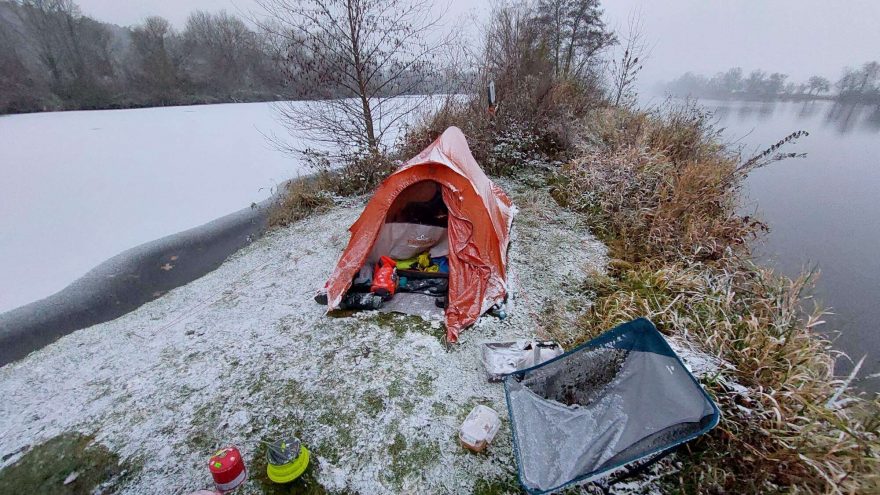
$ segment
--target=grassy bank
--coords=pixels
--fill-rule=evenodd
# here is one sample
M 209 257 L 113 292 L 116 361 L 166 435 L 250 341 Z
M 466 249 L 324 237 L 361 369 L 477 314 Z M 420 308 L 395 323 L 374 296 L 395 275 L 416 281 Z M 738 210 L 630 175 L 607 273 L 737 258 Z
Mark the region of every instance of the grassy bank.
M 85 495 L 95 493 L 103 493 L 107 487 L 122 482 L 131 467 L 124 463 L 120 464 L 118 456 L 99 443 L 95 443 L 92 438 L 76 433 L 64 433 L 31 449 L 15 464 L 0 472 L 0 493 L 16 494 L 29 493 L 71 495 Z
M 822 309 L 813 307 L 808 296 L 813 274 L 790 279 L 751 262 L 748 243 L 767 229 L 760 221 L 737 213 L 741 183 L 752 170 L 795 155 L 783 149 L 805 133 L 793 133 L 757 157 L 746 159 L 719 145 L 708 115 L 696 107 L 682 106 L 651 114 L 611 108 L 596 109 L 585 123 L 585 144 L 576 158 L 565 163 L 554 175 L 556 201 L 585 215 L 594 231 L 609 245 L 613 258 L 608 274 L 594 277 L 586 288 L 595 294 L 594 306 L 576 316 L 575 331 L 563 336 L 572 344 L 588 339 L 617 324 L 639 316 L 649 316 L 665 334 L 682 336 L 725 362 L 722 374 L 703 383 L 723 409 L 722 425 L 678 455 L 681 467 L 663 479 L 670 493 L 876 493 L 880 488 L 880 473 L 878 469 L 880 402 L 858 396 L 846 380 L 834 376 L 834 359 L 829 342 L 817 329 L 824 323 Z

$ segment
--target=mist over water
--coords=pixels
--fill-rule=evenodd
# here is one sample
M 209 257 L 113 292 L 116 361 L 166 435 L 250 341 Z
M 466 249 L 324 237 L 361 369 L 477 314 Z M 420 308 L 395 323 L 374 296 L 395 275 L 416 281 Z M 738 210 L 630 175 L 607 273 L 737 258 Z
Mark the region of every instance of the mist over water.
M 867 355 L 859 376 L 863 377 L 880 372 L 880 303 L 880 172 L 880 106 L 847 105 L 826 101 L 794 102 L 751 102 L 702 100 L 701 104 L 713 110 L 726 141 L 743 148 L 745 155 L 762 150 L 795 130 L 807 130 L 810 134 L 785 151 L 807 153 L 806 158 L 785 160 L 756 171 L 747 179 L 745 208 L 758 214 L 770 226 L 771 232 L 755 246 L 758 258 L 792 277 L 805 268 L 818 268 L 821 272 L 814 295 L 816 300 L 833 311 L 823 329 L 840 332 L 835 344 L 855 361 Z M 864 389 L 880 391 L 880 383 L 874 379 L 860 381 Z M 854 364 L 842 359 L 838 362 L 838 373 L 849 372 Z

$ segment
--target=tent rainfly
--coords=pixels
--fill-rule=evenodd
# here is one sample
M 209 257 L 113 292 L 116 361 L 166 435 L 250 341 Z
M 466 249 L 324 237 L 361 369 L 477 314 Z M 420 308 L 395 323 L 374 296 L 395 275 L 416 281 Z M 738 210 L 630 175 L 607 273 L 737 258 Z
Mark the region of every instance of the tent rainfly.
M 505 375 L 504 384 L 521 484 L 531 494 L 541 494 L 557 490 L 569 484 L 598 479 L 628 464 L 650 458 L 656 459 L 677 446 L 705 433 L 718 424 L 720 411 L 651 322 L 642 318 L 622 325 L 560 356 L 539 365 Z
M 512 221 L 516 209 L 507 195 L 486 176 L 471 154 L 466 139 L 460 129 L 451 126 L 436 140 L 415 157 L 405 163 L 379 186 L 358 219 L 350 228 L 351 237 L 326 285 L 328 310 L 336 309 L 351 286 L 353 278 L 366 263 L 375 262 L 379 253 L 374 249 L 380 236 L 386 234 L 395 214 L 410 201 L 425 201 L 424 191 L 440 190 L 448 215 L 447 224 L 449 276 L 448 301 L 445 313 L 446 337 L 449 342 L 456 342 L 460 331 L 474 323 L 480 316 L 494 305 L 503 301 L 507 294 L 507 252 Z

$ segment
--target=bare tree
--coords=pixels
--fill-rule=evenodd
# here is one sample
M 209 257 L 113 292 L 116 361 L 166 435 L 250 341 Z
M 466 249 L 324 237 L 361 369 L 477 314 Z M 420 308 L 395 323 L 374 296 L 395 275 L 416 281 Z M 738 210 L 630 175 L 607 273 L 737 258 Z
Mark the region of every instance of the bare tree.
M 747 94 L 752 95 L 759 95 L 764 93 L 767 80 L 768 80 L 766 72 L 762 70 L 753 70 L 744 81 L 744 89 Z
M 82 14 L 73 0 L 0 0 L 0 112 L 33 111 L 43 109 L 86 109 L 217 101 L 277 100 L 284 84 L 276 64 L 279 52 L 270 38 L 249 28 L 242 20 L 221 12 L 216 14 L 200 12 L 191 17 L 185 33 L 179 34 L 162 18 L 150 17 L 138 26 L 127 28 L 102 23 Z
M 641 17 L 634 13 L 630 17 L 628 23 L 628 32 L 625 38 L 624 51 L 620 58 L 612 61 L 610 73 L 612 96 L 615 105 L 628 105 L 634 103 L 636 95 L 635 86 L 638 75 L 642 69 L 643 60 L 647 55 L 647 45 L 645 41 Z
M 533 13 L 526 4 L 518 2 L 513 4 L 499 4 L 494 6 L 490 22 L 485 29 L 486 36 L 484 61 L 486 65 L 486 71 L 499 82 L 499 86 L 510 91 L 514 87 L 516 82 L 534 76 L 549 76 L 553 68 L 548 61 L 546 54 L 540 47 L 543 42 L 541 26 L 534 21 Z
M 738 92 L 742 89 L 743 71 L 741 67 L 733 67 L 723 74 L 721 78 L 723 91 L 730 94 Z
M 448 41 L 446 37 L 433 38 L 441 16 L 431 16 L 431 3 L 419 0 L 258 0 L 268 19 L 260 21 L 264 29 L 288 41 L 288 60 L 284 67 L 290 80 L 314 89 L 319 99 L 308 103 L 281 104 L 279 108 L 291 133 L 325 145 L 342 155 L 381 154 L 390 132 L 401 124 L 401 120 L 421 106 L 424 97 L 401 98 L 425 90 L 432 72 L 430 61 Z
M 874 84 L 880 77 L 880 63 L 873 61 L 864 64 L 860 72 L 861 74 L 861 81 L 859 85 L 859 93 L 864 94 L 874 90 Z
M 39 109 L 39 90 L 45 89 L 38 87 L 24 58 L 20 46 L 17 42 L 23 36 L 12 23 L 0 16 L 0 114 L 13 112 L 34 110 Z
M 774 72 L 769 77 L 764 92 L 766 96 L 775 96 L 784 92 L 785 82 L 788 77 L 788 75 L 782 73 Z
M 210 91 L 220 91 L 228 96 L 238 91 L 250 89 L 254 86 L 252 64 L 260 58 L 257 36 L 242 20 L 223 11 L 212 13 L 201 11 L 194 11 L 188 18 L 183 36 L 186 49 L 188 53 L 188 70 L 199 85 Z

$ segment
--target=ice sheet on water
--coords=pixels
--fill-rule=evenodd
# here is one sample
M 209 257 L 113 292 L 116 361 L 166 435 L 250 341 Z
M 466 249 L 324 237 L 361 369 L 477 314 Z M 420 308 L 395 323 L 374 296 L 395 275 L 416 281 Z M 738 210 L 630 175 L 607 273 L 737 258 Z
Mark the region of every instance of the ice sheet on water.
M 195 227 L 268 198 L 277 184 L 307 172 L 296 160 L 272 147 L 263 134 L 282 130 L 270 103 L 251 103 L 119 110 L 58 112 L 6 116 L 0 120 L 0 230 L 16 235 L 0 236 L 0 313 L 56 292 L 108 258 L 146 242 Z

